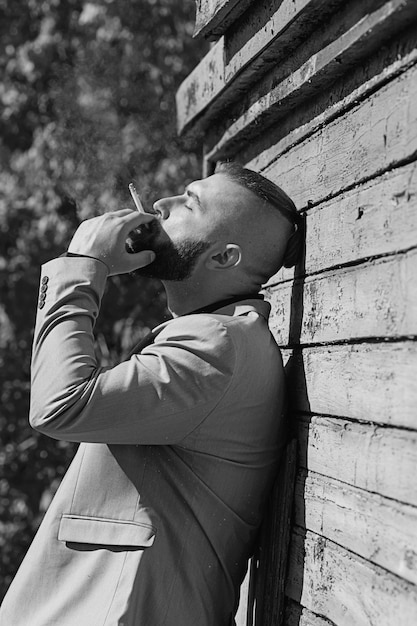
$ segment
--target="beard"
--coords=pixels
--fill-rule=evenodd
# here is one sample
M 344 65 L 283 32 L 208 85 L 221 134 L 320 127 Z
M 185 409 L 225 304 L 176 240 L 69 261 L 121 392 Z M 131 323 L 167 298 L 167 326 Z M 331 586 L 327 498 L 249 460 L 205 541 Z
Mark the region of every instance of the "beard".
M 156 258 L 151 264 L 133 271 L 131 275 L 170 281 L 182 281 L 190 277 L 200 255 L 210 246 L 210 242 L 205 242 L 188 239 L 176 244 L 169 238 L 163 239 L 164 234 L 158 221 L 154 220 L 148 224 L 141 226 L 130 233 L 126 242 L 126 250 L 130 253 L 135 253 L 146 250 L 151 250 L 155 252 Z

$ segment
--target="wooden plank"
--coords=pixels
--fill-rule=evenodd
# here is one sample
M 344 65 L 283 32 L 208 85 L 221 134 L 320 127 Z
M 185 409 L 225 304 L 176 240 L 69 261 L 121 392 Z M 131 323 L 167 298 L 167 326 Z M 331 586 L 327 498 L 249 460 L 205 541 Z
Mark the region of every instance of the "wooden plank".
M 247 97 L 223 121 L 224 132 L 211 151 L 210 158 L 214 160 L 229 158 L 246 143 L 251 141 L 264 131 L 294 110 L 332 86 L 336 80 L 379 48 L 382 41 L 408 25 L 417 18 L 417 4 L 412 0 L 392 0 L 374 12 L 367 15 L 339 37 L 313 55 L 298 68 L 291 59 L 287 59 L 284 71 L 280 66 L 254 86 Z
M 417 429 L 417 353 L 417 344 L 414 340 L 404 342 L 324 346 L 305 348 L 301 350 L 282 350 L 291 396 L 292 410 L 338 416 L 375 423 L 407 428 Z
M 279 180 L 300 209 L 317 204 L 377 175 L 397 166 L 407 160 L 412 160 L 417 154 L 417 107 L 411 107 L 409 102 L 415 102 L 417 95 L 417 67 L 413 66 L 406 72 L 382 88 L 346 115 L 335 120 L 295 147 L 266 169 L 263 173 L 279 184 Z
M 411 625 L 417 623 L 417 589 L 414 585 L 395 576 L 357 556 L 332 542 L 308 531 L 306 537 L 295 532 L 292 539 L 290 567 L 287 585 L 287 592 L 290 597 L 315 613 L 324 616 L 339 626 L 376 626 Z
M 284 626 L 334 626 L 334 623 L 322 616 L 317 615 L 297 603 L 287 599 L 287 601 Z
M 369 262 L 363 264 L 308 277 L 305 281 L 298 279 L 292 284 L 285 283 L 267 289 L 268 299 L 272 300 L 272 310 L 270 320 L 270 327 L 279 344 L 283 346 L 296 343 L 307 344 L 361 340 L 374 337 L 395 338 L 417 335 L 417 290 L 415 286 L 415 269 L 417 261 L 417 251 L 414 247 L 410 252 Z
M 415 199 L 417 195 L 417 161 L 408 165 L 388 172 L 307 211 L 306 219 L 305 261 L 302 267 L 289 269 L 283 268 L 266 283 L 273 284 L 292 279 L 295 275 L 299 276 L 366 259 L 405 250 L 417 245 L 417 212 L 415 208 Z
M 215 118 L 223 113 L 224 109 L 246 94 L 250 85 L 258 81 L 271 65 L 277 66 L 281 59 L 286 59 L 319 23 L 324 20 L 343 3 L 343 0 L 284 0 L 274 3 L 265 0 L 255 4 L 246 24 L 242 24 L 231 33 L 227 33 L 227 40 L 223 36 L 216 44 L 216 57 L 219 61 L 216 70 L 216 75 L 221 76 L 222 82 L 216 78 L 211 85 L 206 73 L 212 56 L 211 51 L 184 81 L 177 92 L 178 132 L 182 133 L 187 128 L 188 138 L 202 136 L 207 128 Z M 263 26 L 263 14 L 270 15 L 273 4 L 278 6 Z M 292 65 L 286 60 L 287 68 L 294 67 L 295 60 L 291 59 Z M 204 110 L 204 117 L 199 116 Z
M 301 472 L 297 479 L 295 491 L 295 523 L 302 528 L 315 532 L 412 583 L 417 584 L 417 508 L 381 496 L 311 472 Z
M 210 50 L 196 67 L 187 77 L 182 83 L 176 93 L 177 113 L 177 129 L 180 134 L 189 121 L 199 114 L 216 95 L 223 89 L 225 84 L 224 71 L 224 38 L 222 37 Z
M 201 36 L 210 39 L 214 39 L 224 34 L 227 29 L 249 6 L 254 0 L 196 0 L 196 21 L 194 33 L 194 37 Z
M 417 506 L 417 485 L 415 479 L 415 470 L 417 466 L 417 432 L 413 431 L 353 422 L 342 419 L 314 416 L 309 419 L 299 418 L 299 454 L 300 464 L 303 468 L 404 503 Z
M 246 88 L 259 80 L 269 67 L 288 62 L 288 58 L 301 42 L 306 40 L 308 36 L 318 25 L 326 23 L 326 30 L 328 38 L 332 36 L 331 32 L 332 26 L 328 20 L 329 16 L 344 4 L 344 0 L 274 0 L 258 0 L 251 11 L 246 20 L 241 20 L 237 28 L 228 34 L 226 42 L 225 59 L 226 63 L 225 72 L 225 79 L 228 84 L 247 67 L 244 81 Z M 298 65 L 296 58 L 292 58 L 289 67 L 293 70 Z M 234 90 L 243 83 L 239 82 L 233 86 Z M 344 16 L 338 18 L 340 31 L 340 24 Z M 230 94 L 229 103 L 233 100 Z
M 263 171 L 274 161 L 278 159 L 296 145 L 300 143 L 320 129 L 356 106 L 368 96 L 391 80 L 395 78 L 417 63 L 417 48 L 413 47 L 413 41 L 405 43 L 398 41 L 391 51 L 390 59 L 381 59 L 380 54 L 371 64 L 367 63 L 365 67 L 358 68 L 356 72 L 362 72 L 366 69 L 367 76 L 373 76 L 349 91 L 344 97 L 339 97 L 334 103 L 331 98 L 326 104 L 324 110 L 307 121 L 301 120 L 294 126 L 293 120 L 289 121 L 288 128 L 285 120 L 276 128 L 280 131 L 277 140 L 273 141 L 273 133 L 269 132 L 263 142 L 257 141 L 257 154 L 251 157 L 246 163 L 246 167 L 259 171 Z M 217 159 L 215 147 L 212 151 L 206 151 L 206 160 L 214 163 Z M 407 51 L 406 46 L 412 49 Z M 354 78 L 355 74 L 348 79 Z M 345 86 L 346 81 L 342 81 Z

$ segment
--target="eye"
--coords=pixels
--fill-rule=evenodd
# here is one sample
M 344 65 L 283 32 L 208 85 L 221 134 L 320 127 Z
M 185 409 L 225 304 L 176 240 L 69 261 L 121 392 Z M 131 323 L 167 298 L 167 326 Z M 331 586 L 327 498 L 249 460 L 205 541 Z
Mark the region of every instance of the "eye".
M 191 211 L 193 210 L 193 200 L 187 193 L 186 195 L 186 200 L 184 204 L 185 208 Z
M 192 208 L 191 203 L 192 205 L 192 200 L 187 192 L 185 192 L 185 201 L 184 205 L 186 209 L 191 210 L 192 210 Z

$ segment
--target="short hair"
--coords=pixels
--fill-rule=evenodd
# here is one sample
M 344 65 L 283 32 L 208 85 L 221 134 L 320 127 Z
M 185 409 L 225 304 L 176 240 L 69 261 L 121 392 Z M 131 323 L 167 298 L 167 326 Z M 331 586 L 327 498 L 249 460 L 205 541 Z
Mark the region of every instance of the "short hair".
M 223 174 L 241 186 L 254 193 L 260 198 L 275 208 L 287 219 L 294 225 L 294 231 L 288 240 L 282 263 L 283 266 L 289 268 L 294 266 L 301 258 L 303 249 L 304 235 L 303 219 L 290 197 L 277 185 L 262 175 L 252 170 L 247 169 L 236 163 L 228 161 L 218 163 L 215 172 Z

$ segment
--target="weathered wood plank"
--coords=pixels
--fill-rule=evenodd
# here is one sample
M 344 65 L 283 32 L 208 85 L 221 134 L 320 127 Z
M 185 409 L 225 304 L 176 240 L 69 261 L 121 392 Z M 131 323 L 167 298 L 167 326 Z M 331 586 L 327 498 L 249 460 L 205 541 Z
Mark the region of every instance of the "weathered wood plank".
M 275 181 L 280 182 L 290 194 L 299 209 L 316 204 L 404 162 L 417 156 L 417 108 L 409 105 L 417 99 L 417 67 L 413 66 L 406 72 L 382 88 L 346 115 L 335 120 L 295 147 L 266 169 L 263 173 Z
M 186 130 L 189 139 L 203 136 L 208 127 L 212 127 L 215 119 L 220 116 L 224 117 L 224 110 L 235 102 L 240 102 L 247 97 L 250 86 L 259 80 L 270 67 L 279 68 L 265 81 L 275 85 L 305 62 L 305 46 L 296 48 L 318 25 L 326 23 L 326 28 L 321 36 L 324 42 L 339 35 L 341 20 L 346 23 L 351 20 L 350 13 L 356 14 L 359 22 L 362 15 L 366 15 L 366 6 L 350 4 L 344 7 L 342 16 L 335 19 L 333 24 L 328 21 L 333 12 L 344 5 L 343 0 L 283 0 L 277 3 L 276 11 L 272 12 L 271 3 L 265 0 L 255 4 L 249 15 L 248 19 L 219 43 L 218 57 L 223 59 L 223 66 L 217 68 L 217 72 L 223 76 L 223 82 L 216 81 L 205 90 L 199 87 L 193 95 L 199 76 L 206 84 L 205 73 L 207 63 L 204 58 L 191 77 L 188 77 L 180 87 L 177 96 L 178 124 L 179 132 Z M 383 28 L 379 35 L 371 33 L 379 47 L 385 35 L 392 36 L 394 30 L 406 25 L 410 15 L 400 7 L 395 16 L 401 22 L 391 21 L 388 29 Z M 317 31 L 308 45 L 311 49 L 318 49 Z M 221 141 L 210 157 L 214 160 L 220 157 L 219 151 L 222 145 Z M 368 40 L 366 50 L 356 50 L 363 57 L 369 55 L 369 46 L 372 42 Z M 261 17 L 263 12 L 270 16 L 266 23 Z M 263 83 L 259 90 L 263 93 L 268 90 Z M 406 10 L 413 11 L 412 3 Z M 358 8 L 362 7 L 362 14 L 358 13 Z
M 241 24 L 219 40 L 216 55 L 224 64 L 216 70 L 223 78 L 222 82 L 216 80 L 206 89 L 198 84 L 199 77 L 206 84 L 205 71 L 209 61 L 205 57 L 194 71 L 192 75 L 186 78 L 177 91 L 178 133 L 186 132 L 188 140 L 200 138 L 219 116 L 223 116 L 226 108 L 236 102 L 241 102 L 247 95 L 249 88 L 255 83 L 272 67 L 278 68 L 281 78 L 291 73 L 294 68 L 302 65 L 305 60 L 305 51 L 297 48 L 319 24 L 326 23 L 326 31 L 319 36 L 327 42 L 332 36 L 332 26 L 327 20 L 336 9 L 344 4 L 344 0 L 289 0 L 275 1 L 276 9 L 264 24 L 263 14 L 270 15 L 272 11 L 271 2 L 264 0 L 255 4 L 245 24 Z M 334 38 L 340 34 L 340 19 L 333 24 Z M 281 80 L 274 76 L 272 81 L 275 85 Z M 318 46 L 313 42 L 308 45 L 314 49 Z
M 286 59 L 302 40 L 322 21 L 342 4 L 344 0 L 285 0 L 272 2 L 264 0 L 255 4 L 247 21 L 247 28 L 243 25 L 227 35 L 227 40 L 223 37 L 216 43 L 218 64 L 216 70 L 216 75 L 221 76 L 221 81 L 216 78 L 211 85 L 206 72 L 212 56 L 211 52 L 204 58 L 194 71 L 181 85 L 177 93 L 178 129 L 180 133 L 188 126 L 192 125 L 191 134 L 195 136 L 201 136 L 214 119 L 227 107 L 246 93 L 249 86 L 260 79 L 271 65 L 277 66 L 281 59 Z M 277 8 L 263 26 L 259 27 L 263 13 L 270 16 L 274 3 Z M 204 118 L 198 117 L 205 110 Z
M 415 208 L 417 193 L 417 161 L 386 173 L 307 211 L 306 224 L 305 261 L 302 268 L 292 269 L 283 268 L 266 284 L 274 284 L 291 279 L 296 275 L 308 274 L 375 256 L 391 254 L 417 245 L 417 212 Z
M 415 480 L 415 472 L 417 465 L 417 432 L 400 429 L 362 424 L 341 419 L 314 416 L 310 419 L 299 418 L 299 457 L 301 467 L 323 475 L 404 503 L 417 505 L 417 484 Z
M 299 67 L 289 58 L 285 63 L 285 68 L 280 67 L 269 74 L 252 89 L 247 97 L 239 106 L 239 112 L 231 110 L 230 119 L 224 119 L 225 131 L 210 153 L 210 158 L 216 160 L 232 156 L 238 146 L 241 151 L 243 144 L 260 135 L 258 134 L 287 115 L 292 110 L 331 86 L 336 80 L 378 48 L 386 37 L 391 37 L 395 31 L 409 25 L 410 21 L 417 19 L 417 4 L 412 0 L 392 0 L 357 22 L 337 39 L 321 49 Z
M 226 42 L 225 57 L 226 64 L 225 71 L 225 79 L 228 84 L 246 68 L 248 68 L 244 80 L 246 88 L 251 84 L 258 81 L 270 66 L 275 66 L 288 58 L 291 52 L 295 50 L 301 41 L 305 41 L 317 25 L 326 23 L 327 35 L 331 37 L 328 17 L 346 2 L 342 0 L 272 0 L 259 0 L 253 6 L 246 20 L 241 20 L 237 28 L 228 34 Z M 297 66 L 297 61 L 292 58 L 292 70 Z M 238 89 L 243 82 L 233 85 L 233 90 Z M 232 94 L 229 95 L 229 104 L 232 100 Z
M 295 70 L 290 58 L 284 62 L 284 67 L 279 66 L 268 74 L 247 93 L 222 121 L 223 134 L 215 142 L 211 141 L 212 147 L 209 157 L 213 160 L 229 158 L 236 152 L 237 147 L 240 151 L 245 144 L 254 140 L 261 133 L 285 117 L 295 109 L 332 87 L 338 78 L 370 56 L 386 37 L 391 36 L 395 30 L 406 27 L 410 21 L 417 19 L 417 5 L 411 0 L 393 0 L 358 22 L 338 38 L 312 56 Z M 216 131 L 216 138 L 220 135 L 220 127 Z
M 257 171 L 263 171 L 272 163 L 296 145 L 300 143 L 317 131 L 354 107 L 379 88 L 398 76 L 417 63 L 417 49 L 411 40 L 401 46 L 399 42 L 392 46 L 391 55 L 381 63 L 379 54 L 368 67 L 368 64 L 357 69 L 349 79 L 354 81 L 355 74 L 360 72 L 361 78 L 357 87 L 352 87 L 345 96 L 337 98 L 336 102 L 328 98 L 324 110 L 310 118 L 307 122 L 301 119 L 298 123 L 286 126 L 285 120 L 279 126 L 279 137 L 273 142 L 273 133 L 267 133 L 263 142 L 257 142 L 255 150 L 246 162 L 246 166 Z M 206 150 L 206 159 L 216 162 L 215 147 L 211 152 Z M 407 44 L 409 51 L 404 50 Z M 264 144 L 266 138 L 267 148 Z M 366 77 L 365 82 L 361 81 Z M 346 81 L 342 81 L 345 86 Z
M 414 340 L 404 342 L 324 346 L 304 348 L 300 351 L 282 350 L 291 396 L 292 410 L 339 416 L 393 426 L 417 429 L 417 353 L 417 344 Z
M 417 508 L 381 496 L 311 472 L 301 472 L 297 479 L 295 491 L 295 523 L 302 528 L 315 532 L 368 560 L 417 585 Z
M 298 279 L 292 284 L 285 283 L 267 289 L 268 298 L 272 303 L 270 326 L 279 344 L 283 346 L 296 343 L 306 344 L 380 337 L 398 338 L 417 334 L 417 291 L 415 283 L 415 269 L 417 261 L 417 250 L 413 248 L 410 252 L 392 257 L 386 257 L 359 265 L 308 277 L 305 281 Z
M 209 39 L 213 39 L 224 34 L 230 24 L 234 22 L 249 6 L 254 0 L 196 0 L 196 20 L 194 36 L 203 36 Z
M 187 123 L 201 112 L 224 87 L 225 83 L 224 72 L 224 38 L 222 37 L 210 50 L 196 67 L 187 77 L 180 86 L 176 93 L 177 113 L 177 127 L 179 134 Z
M 285 626 L 335 626 L 334 623 L 322 616 L 318 616 L 295 602 L 288 599 L 287 600 L 285 615 L 285 620 L 284 622 Z
M 417 623 L 417 588 L 410 583 L 401 579 L 370 563 L 330 541 L 310 532 L 304 537 L 296 532 L 292 537 L 290 568 L 287 584 L 287 592 L 290 597 L 315 613 L 325 616 L 339 626 L 392 626 L 399 624 L 406 626 Z

